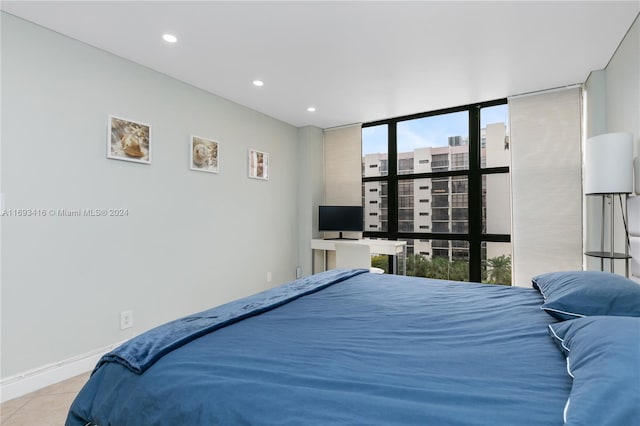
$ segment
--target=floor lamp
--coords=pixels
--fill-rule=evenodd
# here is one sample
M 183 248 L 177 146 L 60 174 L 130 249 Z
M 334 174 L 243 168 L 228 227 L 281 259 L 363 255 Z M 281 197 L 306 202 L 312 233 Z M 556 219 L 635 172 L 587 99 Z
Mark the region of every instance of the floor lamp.
M 608 133 L 589 138 L 586 143 L 585 152 L 585 195 L 600 195 L 602 203 L 601 222 L 600 251 L 587 251 L 584 255 L 600 258 L 601 270 L 604 270 L 604 259 L 610 259 L 610 272 L 614 272 L 614 259 L 624 259 L 626 264 L 626 276 L 629 277 L 629 250 L 627 240 L 627 232 L 625 223 L 625 253 L 618 253 L 614 251 L 615 242 L 614 215 L 616 194 L 620 200 L 623 223 L 626 219 L 627 196 L 633 191 L 633 135 L 629 133 Z M 609 250 L 605 252 L 605 206 L 607 197 L 611 199 L 610 214 L 610 243 Z M 624 204 L 621 202 L 624 197 Z

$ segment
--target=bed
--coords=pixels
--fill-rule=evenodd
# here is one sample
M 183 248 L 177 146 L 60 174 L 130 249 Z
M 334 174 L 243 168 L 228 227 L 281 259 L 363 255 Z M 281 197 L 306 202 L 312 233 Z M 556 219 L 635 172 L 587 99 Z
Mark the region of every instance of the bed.
M 547 274 L 534 278 L 534 289 L 374 274 L 364 270 L 332 270 L 295 281 L 237 301 L 167 323 L 137 337 L 103 357 L 70 408 L 66 425 L 510 425 L 603 424 L 634 425 L 640 417 L 640 286 L 622 277 L 600 272 L 575 271 Z

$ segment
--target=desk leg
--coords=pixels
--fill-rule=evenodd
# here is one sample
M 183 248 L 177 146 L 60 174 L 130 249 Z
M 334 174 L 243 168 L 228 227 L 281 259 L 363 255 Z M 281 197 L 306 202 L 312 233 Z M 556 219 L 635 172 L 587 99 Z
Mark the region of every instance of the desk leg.
M 407 274 L 406 270 L 407 262 L 407 252 L 406 245 L 404 245 L 403 248 L 403 275 L 406 276 Z
M 323 272 L 327 270 L 327 266 L 328 262 L 327 257 L 327 250 L 322 250 L 323 256 L 323 260 L 322 271 L 318 272 Z M 312 257 L 312 274 L 316 274 L 317 273 L 315 267 L 315 259 L 316 249 L 312 249 L 311 251 Z
M 392 269 L 393 274 L 397 275 L 398 273 L 398 266 L 400 259 L 399 254 L 396 250 L 396 252 L 393 256 L 393 271 Z M 402 249 L 402 256 L 403 266 L 402 270 L 404 275 L 406 276 L 406 266 L 407 262 L 406 253 L 406 244 Z

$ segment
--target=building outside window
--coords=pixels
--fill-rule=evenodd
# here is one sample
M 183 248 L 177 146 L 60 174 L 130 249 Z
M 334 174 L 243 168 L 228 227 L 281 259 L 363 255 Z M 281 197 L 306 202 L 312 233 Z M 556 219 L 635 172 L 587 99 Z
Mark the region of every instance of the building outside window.
M 508 106 L 503 100 L 406 117 L 400 117 L 363 125 L 362 137 L 363 149 L 363 204 L 369 214 L 365 214 L 365 237 L 406 240 L 408 244 L 408 274 L 424 275 L 437 269 L 446 271 L 446 276 L 430 276 L 438 278 L 492 282 L 491 276 L 505 276 L 504 271 L 496 274 L 495 268 L 508 268 L 510 277 L 511 246 L 510 241 L 510 204 L 509 177 L 510 155 L 508 148 Z M 366 167 L 373 164 L 379 167 Z

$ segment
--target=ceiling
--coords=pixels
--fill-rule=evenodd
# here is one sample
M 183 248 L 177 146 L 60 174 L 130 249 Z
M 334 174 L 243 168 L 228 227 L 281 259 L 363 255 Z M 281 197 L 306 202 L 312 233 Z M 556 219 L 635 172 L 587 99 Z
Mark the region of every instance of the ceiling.
M 283 1 L 192 1 L 1 1 L 2 10 L 143 65 L 298 127 L 309 125 L 325 128 L 388 118 L 451 107 L 584 82 L 592 70 L 604 69 L 640 10 L 640 1 L 407 1 Z M 176 35 L 178 42 L 170 45 L 160 38 L 166 32 Z M 254 87 L 252 80 L 264 80 L 264 87 Z M 307 112 L 309 106 L 315 106 L 316 112 Z

